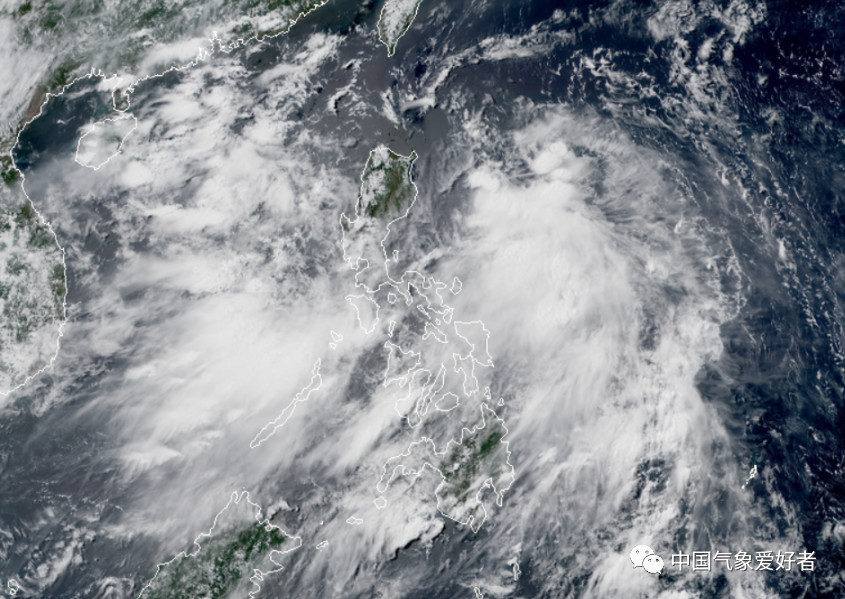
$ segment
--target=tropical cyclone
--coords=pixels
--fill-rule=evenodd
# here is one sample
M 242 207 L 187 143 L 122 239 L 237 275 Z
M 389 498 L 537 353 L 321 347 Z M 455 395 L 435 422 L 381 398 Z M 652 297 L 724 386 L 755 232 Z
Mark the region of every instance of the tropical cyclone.
M 370 512 L 353 500 L 333 500 L 330 514 L 343 514 L 345 525 L 358 527 L 372 520 L 379 529 L 388 529 L 393 552 L 415 538 L 427 543 L 443 531 L 444 522 L 435 517 L 435 511 L 477 532 L 491 514 L 500 506 L 515 477 L 504 419 L 497 411 L 489 387 L 494 365 L 488 350 L 489 331 L 481 321 L 457 320 L 445 297 L 460 294 L 461 286 L 442 282 L 422 272 L 423 268 L 396 269 L 402 259 L 396 234 L 416 200 L 418 191 L 411 175 L 416 154 L 404 156 L 380 145 L 371 152 L 362 173 L 354 220 L 341 215 L 344 258 L 355 274 L 355 291 L 347 297 L 361 330 L 377 351 L 381 345 L 384 370 L 372 399 L 387 402 L 397 412 L 389 437 L 399 440 L 375 462 L 381 464 L 381 478 L 362 481 L 375 496 Z M 160 565 L 138 599 L 167 599 L 185 596 L 242 597 L 255 594 L 266 577 L 281 570 L 280 557 L 292 552 L 290 569 L 306 568 L 303 537 L 319 553 L 342 545 L 329 526 L 317 525 L 315 518 L 297 525 L 298 537 L 293 537 L 271 524 L 245 492 L 236 492 L 208 531 L 196 538 L 193 548 Z M 264 442 L 287 422 L 295 408 L 323 386 L 322 365 L 332 361 L 317 359 L 309 381 L 276 419 L 264 426 L 249 446 L 265 452 Z M 403 524 L 397 527 L 391 510 L 395 510 Z M 368 319 L 361 315 L 370 306 L 374 314 Z M 359 510 L 366 520 L 344 510 Z M 325 374 L 328 382 L 333 376 L 329 365 Z M 387 510 L 380 518 L 377 510 Z
M 375 507 L 380 510 L 402 505 L 402 495 L 431 496 L 439 513 L 477 532 L 494 509 L 500 507 L 515 478 L 505 423 L 493 408 L 488 383 L 494 367 L 487 348 L 489 332 L 481 321 L 455 321 L 453 308 L 446 303 L 444 295 L 460 293 L 460 286 L 446 284 L 413 268 L 394 276 L 393 272 L 400 259 L 399 249 L 386 250 L 393 246 L 392 231 L 408 214 L 418 194 L 411 175 L 416 154 L 403 156 L 381 145 L 371 152 L 361 175 L 361 184 L 354 220 L 342 215 L 344 258 L 355 272 L 356 293 L 347 296 L 365 336 L 384 335 L 384 371 L 376 398 L 393 402 L 406 449 L 383 463 L 381 477 L 375 482 Z M 303 542 L 273 526 L 244 492 L 234 494 L 209 531 L 196 538 L 193 549 L 159 565 L 156 575 L 141 592 L 140 599 L 167 599 L 184 595 L 224 597 L 246 596 L 251 581 L 255 595 L 265 577 L 280 570 L 279 557 L 301 547 Z M 313 366 L 311 379 L 276 419 L 264 426 L 250 445 L 255 450 L 288 420 L 293 409 L 322 386 L 319 358 Z M 397 547 L 415 538 L 430 540 L 443 530 L 443 522 L 414 511 L 404 514 L 414 525 L 398 533 L 407 536 Z M 332 542 L 321 536 L 315 547 L 319 552 L 330 548 Z M 351 514 L 344 522 L 350 526 L 361 526 L 365 520 Z M 361 319 L 362 306 L 373 306 L 374 318 Z M 427 509 L 421 503 L 411 510 Z

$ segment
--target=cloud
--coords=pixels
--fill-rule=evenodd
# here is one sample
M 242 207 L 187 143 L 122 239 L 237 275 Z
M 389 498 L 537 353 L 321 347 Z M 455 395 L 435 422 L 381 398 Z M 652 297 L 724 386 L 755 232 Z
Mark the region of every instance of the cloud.
M 685 224 L 695 219 L 695 204 L 662 173 L 662 159 L 630 141 L 621 130 L 588 114 L 574 115 L 561 108 L 532 109 L 535 116 L 508 140 L 484 140 L 512 149 L 503 163 L 482 160 L 467 173 L 472 207 L 462 215 L 459 239 L 437 266 L 442 276 L 458 274 L 464 289 L 454 301 L 456 310 L 480 318 L 491 332 L 490 347 L 496 364 L 503 367 L 496 390 L 506 393 L 512 446 L 519 479 L 496 521 L 509 523 L 507 539 L 539 547 L 555 538 L 556 559 L 569 559 L 591 575 L 590 587 L 607 596 L 628 592 L 631 576 L 614 565 L 615 546 L 632 547 L 637 538 L 662 539 L 666 547 L 680 526 L 707 526 L 681 510 L 682 502 L 705 501 L 700 481 L 714 477 L 714 463 L 727 458 L 728 435 L 712 407 L 706 404 L 696 388 L 696 373 L 722 352 L 718 326 L 734 314 L 732 298 L 722 295 L 709 264 L 711 233 Z M 741 503 L 739 472 L 728 471 L 715 484 Z

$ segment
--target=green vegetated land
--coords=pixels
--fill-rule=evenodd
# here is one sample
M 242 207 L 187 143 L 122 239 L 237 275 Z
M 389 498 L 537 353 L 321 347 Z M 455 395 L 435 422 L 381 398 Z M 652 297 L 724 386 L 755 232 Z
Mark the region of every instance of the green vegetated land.
M 460 444 L 456 444 L 447 455 L 440 468 L 446 483 L 445 495 L 454 497 L 457 501 L 462 503 L 470 499 L 470 494 L 477 490 L 474 485 L 482 474 L 485 480 L 489 478 L 495 479 L 502 469 L 507 467 L 507 454 L 502 440 L 506 432 L 500 420 L 491 418 L 487 425 L 471 434 L 466 434 Z
M 113 106 L 115 110 L 120 111 L 124 111 L 129 109 L 131 101 L 129 94 L 126 90 L 116 89 L 113 94 Z
M 13 185 L 17 183 L 21 180 L 20 172 L 14 167 L 11 156 L 7 154 L 0 156 L 0 171 L 2 174 L 2 178 L 5 184 L 9 185 Z
M 94 66 L 107 72 L 132 71 L 144 65 L 150 51 L 163 45 L 206 36 L 216 30 L 224 46 L 244 38 L 271 36 L 286 32 L 292 21 L 322 5 L 326 0 L 220 0 L 210 4 L 204 0 L 130 0 L 118 3 L 105 3 L 100 0 L 76 0 L 72 2 L 19 0 L 0 8 L 0 19 L 5 19 L 15 27 L 17 44 L 41 51 L 47 62 L 40 82 L 32 92 L 29 106 L 20 106 L 15 118 L 21 117 L 24 123 L 35 116 L 47 93 L 57 93 L 75 79 L 91 71 Z M 144 75 L 181 65 L 189 59 L 183 57 L 159 64 L 148 63 L 138 75 Z M 0 149 L 12 147 L 15 133 L 20 127 L 9 123 L 0 140 Z M 115 103 L 118 110 L 127 108 L 121 97 Z M 3 179 L 10 174 L 3 164 Z
M 29 45 L 43 45 L 52 40 L 48 47 L 62 49 L 56 56 L 46 86 L 48 91 L 54 91 L 89 69 L 92 63 L 111 71 L 138 65 L 150 47 L 163 43 L 176 42 L 217 31 L 225 43 L 255 35 L 274 35 L 286 31 L 291 20 L 318 7 L 325 0 L 223 0 L 210 4 L 204 0 L 131 0 L 119 3 L 104 3 L 100 0 L 79 0 L 72 2 L 49 0 L 38 2 L 26 1 L 0 9 L 0 17 L 6 17 L 16 25 L 20 42 Z M 259 30 L 259 23 L 264 16 L 279 15 L 283 24 L 271 30 Z M 98 36 L 87 35 L 91 31 L 98 31 Z M 56 41 L 65 41 L 60 47 Z
M 416 197 L 416 188 L 411 177 L 411 168 L 417 156 L 414 151 L 407 157 L 396 153 L 383 146 L 371 152 L 362 176 L 362 194 L 359 200 L 359 211 L 371 218 L 390 219 L 402 216 Z
M 11 167 L 7 170 L 4 163 L 4 179 L 7 183 L 0 192 L 0 286 L 0 308 L 3 317 L 0 336 L 0 349 L 10 348 L 10 344 L 19 344 L 25 342 L 33 331 L 47 324 L 60 321 L 64 316 L 64 300 L 66 287 L 65 270 L 61 255 L 61 250 L 53 234 L 36 212 L 29 201 L 20 190 L 18 177 L 10 174 L 18 172 Z
M 56 66 L 49 75 L 45 86 L 47 92 L 52 93 L 59 93 L 63 88 L 74 80 L 81 72 L 84 61 L 78 58 L 67 58 Z
M 141 594 L 144 599 L 179 599 L 199 597 L 207 599 L 221 599 L 230 595 L 233 591 L 246 588 L 253 573 L 265 560 L 270 552 L 281 548 L 287 539 L 280 529 L 256 523 L 245 528 L 226 530 L 202 541 L 200 550 L 194 554 L 180 557 L 160 567 L 157 575 Z M 242 592 L 239 596 L 246 596 L 248 592 Z
M 203 12 L 216 20 L 235 19 L 242 15 L 261 16 L 277 11 L 286 11 L 293 18 L 322 4 L 323 0 L 224 0 L 211 7 L 203 0 L 133 0 L 121 3 L 119 7 L 106 6 L 99 0 L 84 0 L 63 3 L 51 0 L 35 3 L 28 0 L 19 4 L 17 8 L 7 8 L 0 13 L 19 21 L 29 35 L 51 33 L 68 30 L 78 31 L 88 25 L 95 24 L 113 34 L 136 32 L 142 30 L 154 30 L 162 41 L 174 41 L 188 30 L 190 24 L 202 26 L 196 17 Z M 220 24 L 216 22 L 207 22 L 208 26 Z
M 311 10 L 323 2 L 320 0 L 240 0 L 238 3 L 241 7 L 246 8 L 250 14 L 261 13 L 265 13 L 281 9 L 290 9 L 294 16 L 299 13 Z
M 27 237 L 27 245 L 38 248 L 45 248 L 55 244 L 55 239 L 47 227 L 37 215 L 30 201 L 26 200 L 17 208 L 13 214 L 13 219 L 18 231 Z M 8 219 L 4 224 L 9 225 Z

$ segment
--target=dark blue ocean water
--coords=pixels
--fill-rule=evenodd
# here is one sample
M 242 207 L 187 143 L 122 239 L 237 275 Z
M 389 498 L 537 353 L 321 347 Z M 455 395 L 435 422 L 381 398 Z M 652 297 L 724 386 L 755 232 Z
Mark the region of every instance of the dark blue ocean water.
M 518 127 L 516 106 L 563 103 L 571 109 L 611 119 L 637 143 L 666 157 L 679 186 L 688 191 L 708 225 L 732 248 L 742 274 L 739 281 L 725 277 L 723 293 L 741 293 L 744 303 L 736 316 L 721 326 L 724 354 L 698 372 L 697 385 L 702 398 L 716 408 L 729 434 L 736 463 L 724 467 L 758 467 L 759 477 L 749 482 L 758 509 L 746 517 L 762 531 L 796 534 L 817 557 L 816 572 L 768 578 L 772 593 L 786 597 L 844 597 L 845 586 L 838 576 L 845 566 L 845 547 L 831 528 L 845 519 L 845 381 L 842 374 L 845 357 L 845 37 L 845 7 L 835 2 L 767 3 L 764 18 L 724 55 L 732 31 L 706 11 L 694 28 L 684 32 L 686 59 L 679 57 L 675 38 L 657 40 L 648 33 L 648 22 L 659 8 L 649 2 L 504 2 L 455 5 L 425 0 L 415 25 L 403 39 L 390 66 L 380 47 L 365 62 L 357 93 L 377 104 L 381 89 L 409 89 L 444 56 L 432 39 L 456 52 L 494 35 L 525 35 L 559 10 L 566 16 L 550 28 L 572 33 L 574 41 L 531 60 L 477 61 L 453 71 L 443 85 L 444 95 L 456 93 L 470 109 L 493 97 L 486 119 L 505 130 Z M 9 416 L 2 484 L 16 495 L 4 494 L 0 515 L 6 526 L 26 529 L 26 502 L 50 503 L 54 495 L 74 496 L 74 489 L 96 488 L 119 497 L 110 480 L 93 480 L 86 464 L 66 459 L 74 440 L 96 440 L 96 430 L 61 431 L 55 424 L 96 389 L 97 373 L 67 386 L 76 401 L 47 416 Z M 355 173 L 372 145 L 388 139 L 399 152 L 412 147 L 420 154 L 419 183 L 435 176 L 436 159 L 427 158 L 446 147 L 458 113 L 440 105 L 429 111 L 407 110 L 399 127 L 375 113 L 352 123 L 320 112 L 317 96 L 338 89 L 344 82 L 334 64 L 314 87 L 314 100 L 289 117 L 344 136 L 360 137 L 341 166 Z M 379 4 L 335 2 L 296 28 L 287 36 L 244 58 L 244 68 L 258 74 L 316 32 L 342 33 L 348 37 L 342 59 L 372 51 L 372 28 Z M 81 93 L 72 100 L 54 100 L 41 118 L 25 130 L 15 151 L 16 162 L 23 171 L 73 147 L 78 126 L 103 114 L 102 96 Z M 683 506 L 719 538 L 730 541 L 735 507 L 716 485 L 710 506 Z M 109 568 L 100 564 L 85 575 L 58 579 L 50 597 L 83 597 Z M 529 558 L 518 587 L 521 597 L 548 596 L 549 581 L 535 578 Z M 449 527 L 433 554 L 458 559 L 467 536 Z M 418 597 L 452 597 L 459 590 L 448 576 L 438 576 L 418 592 Z M 144 579 L 133 561 L 110 559 L 111 549 L 90 551 L 127 578 Z M 694 71 L 700 63 L 720 75 L 699 88 L 676 74 L 680 64 Z M 606 56 L 625 78 L 610 79 L 585 68 L 584 59 Z M 446 190 L 439 205 L 444 231 L 463 200 L 457 191 Z M 556 596 L 584 596 L 587 576 L 562 577 Z M 716 577 L 700 583 L 699 597 L 731 596 L 726 580 Z M 157 79 L 136 90 L 138 115 L 167 81 Z M 405 559 L 419 559 L 413 548 L 383 568 L 385 575 L 400 577 Z M 73 262 L 69 274 L 71 300 L 85 304 L 85 291 L 74 287 Z M 131 550 L 154 561 L 155 550 L 138 541 Z M 708 59 L 695 62 L 703 44 L 719 39 Z M 783 499 L 800 517 L 789 521 L 778 502 Z M 720 179 L 726 171 L 736 185 L 728 192 Z M 70 515 L 72 502 L 56 502 L 58 510 Z M 51 384 L 49 380 L 28 393 L 35 397 Z M 554 554 L 538 553 L 535 561 L 553 560 Z M 105 251 L 93 240 L 87 251 Z M 678 529 L 679 542 L 692 532 Z M 727 10 L 727 1 L 713 4 Z

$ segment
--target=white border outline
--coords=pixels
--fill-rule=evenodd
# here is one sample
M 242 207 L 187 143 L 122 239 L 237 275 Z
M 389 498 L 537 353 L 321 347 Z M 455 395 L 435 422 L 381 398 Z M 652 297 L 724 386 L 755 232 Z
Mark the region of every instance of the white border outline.
M 512 453 L 509 446 L 510 441 L 505 441 L 509 431 L 504 420 L 483 401 L 480 408 L 481 414 L 481 423 L 470 428 L 462 427 L 460 441 L 451 439 L 447 442 L 444 450 L 438 452 L 434 441 L 426 436 L 411 443 L 404 452 L 385 461 L 381 477 L 376 485 L 377 499 L 387 500 L 382 496 L 388 491 L 393 480 L 399 477 L 419 477 L 427 466 L 443 478 L 434 493 L 437 500 L 437 509 L 440 514 L 460 524 L 469 526 L 476 533 L 487 519 L 488 513 L 479 496 L 491 487 L 496 497 L 496 505 L 502 507 L 504 495 L 516 481 L 516 471 L 510 460 Z M 469 435 L 475 435 L 487 427 L 488 421 L 485 412 L 489 412 L 505 431 L 497 443 L 502 445 L 506 457 L 504 466 L 509 467 L 510 481 L 507 485 L 497 488 L 493 475 L 487 478 L 480 485 L 475 497 L 475 506 L 466 511 L 474 511 L 480 507 L 484 515 L 480 522 L 476 523 L 474 515 L 470 513 L 464 521 L 444 512 L 441 506 L 443 502 L 440 493 L 443 487 L 447 485 L 446 478 L 441 469 L 426 459 L 420 459 L 422 466 L 418 471 L 398 463 L 389 470 L 390 463 L 412 455 L 415 448 L 421 445 L 429 446 L 431 454 L 437 457 L 446 457 L 454 446 L 462 446 L 465 438 Z
M 292 400 L 275 419 L 265 424 L 252 440 L 249 445 L 252 450 L 257 448 L 275 434 L 277 430 L 283 427 L 293 415 L 297 405 L 308 401 L 312 393 L 322 388 L 323 380 L 320 373 L 321 367 L 321 360 L 319 357 L 315 362 L 312 368 L 312 375 L 310 381 L 295 396 Z M 272 430 L 268 431 L 272 426 Z
M 138 118 L 129 113 L 124 112 L 119 116 L 98 121 L 90 125 L 88 130 L 80 137 L 77 143 L 77 148 L 74 157 L 74 161 L 81 166 L 97 171 L 104 166 L 121 153 L 124 144 L 130 135 L 137 129 L 138 123 Z M 134 120 L 132 128 L 122 137 L 118 146 L 112 154 L 102 162 L 95 166 L 90 164 L 87 164 L 79 160 L 79 152 L 84 139 L 95 131 L 97 127 L 102 126 L 106 123 L 112 123 L 130 119 Z
M 68 322 L 67 303 L 68 290 L 66 252 L 52 226 L 37 208 L 27 193 L 25 187 L 25 174 L 17 166 L 14 159 L 14 151 L 20 143 L 20 136 L 32 123 L 43 115 L 45 108 L 52 98 L 62 96 L 73 86 L 80 81 L 89 78 L 100 78 L 104 80 L 121 76 L 115 72 L 107 77 L 103 70 L 92 66 L 88 73 L 77 77 L 65 85 L 56 93 L 46 92 L 37 114 L 21 125 L 7 154 L 11 160 L 11 169 L 19 175 L 20 179 L 18 183 L 27 201 L 40 221 L 51 233 L 60 252 L 65 284 L 64 294 L 62 298 L 62 315 L 58 325 L 55 351 L 44 366 L 36 372 L 27 376 L 22 382 L 7 390 L 0 392 L 0 397 L 7 397 L 52 367 L 58 357 L 65 326 Z M 224 45 L 214 30 L 208 40 L 211 45 L 210 49 L 199 47 L 197 57 L 193 60 L 180 66 L 173 65 L 160 72 L 144 76 L 136 79 L 123 89 L 126 103 L 125 108 L 119 109 L 117 105 L 116 89 L 112 91 L 113 110 L 127 114 L 131 104 L 131 94 L 139 84 L 152 79 L 162 77 L 171 72 L 178 72 L 190 70 L 214 55 L 219 51 L 227 54 L 252 42 L 259 43 L 287 34 L 294 25 L 301 19 L 327 4 L 329 0 L 322 0 L 309 8 L 300 12 L 294 17 L 289 18 L 287 26 L 283 27 L 277 32 L 261 36 L 259 32 L 247 38 L 238 38 Z
M 271 523 L 268 517 L 262 517 L 263 511 L 260 505 L 252 501 L 247 490 L 233 492 L 230 496 L 229 502 L 216 514 L 211 527 L 207 532 L 200 533 L 193 541 L 194 548 L 190 554 L 184 550 L 179 553 L 168 561 L 157 564 L 155 574 L 139 592 L 136 599 L 141 599 L 165 567 L 179 560 L 196 557 L 202 550 L 201 539 L 212 536 L 220 517 L 234 504 L 238 504 L 245 498 L 249 506 L 258 510 L 255 519 L 258 524 L 263 525 L 266 532 L 277 528 L 285 537 L 285 541 L 297 540 L 296 546 L 283 550 L 271 550 L 267 555 L 267 559 L 279 568 L 265 572 L 254 568 L 253 573 L 249 580 L 256 588 L 249 592 L 249 598 L 254 598 L 261 590 L 260 582 L 262 582 L 265 576 L 283 571 L 284 566 L 273 559 L 273 554 L 285 555 L 302 547 L 302 538 L 297 535 L 292 535 L 280 527 Z
M 398 0 L 386 0 L 379 14 L 379 19 L 377 24 L 378 38 L 387 48 L 388 57 L 392 57 L 395 53 L 396 47 L 399 41 L 407 32 L 413 24 L 417 16 L 422 0 L 416 0 L 416 4 L 413 13 L 408 20 L 408 25 L 402 28 L 391 46 L 389 41 L 382 33 L 382 24 L 388 7 Z

